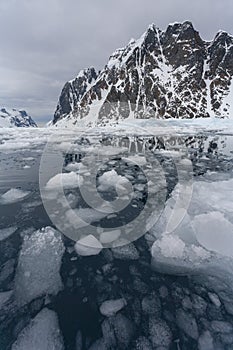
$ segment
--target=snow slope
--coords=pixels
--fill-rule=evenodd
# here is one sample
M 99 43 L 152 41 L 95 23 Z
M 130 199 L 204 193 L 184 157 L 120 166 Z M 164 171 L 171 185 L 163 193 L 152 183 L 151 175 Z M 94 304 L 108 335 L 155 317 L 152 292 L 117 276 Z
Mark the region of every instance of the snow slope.
M 33 120 L 25 111 L 21 110 L 11 109 L 1 108 L 0 111 L 0 128 L 3 127 L 37 127 L 36 123 Z

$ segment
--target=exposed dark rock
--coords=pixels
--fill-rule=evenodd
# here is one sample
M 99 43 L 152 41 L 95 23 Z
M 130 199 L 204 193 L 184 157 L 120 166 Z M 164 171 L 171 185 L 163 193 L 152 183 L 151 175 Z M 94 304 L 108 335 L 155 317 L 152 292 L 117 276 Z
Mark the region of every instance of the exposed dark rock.
M 203 40 L 190 22 L 170 24 L 165 32 L 161 31 L 154 25 L 150 25 L 148 29 L 138 41 L 132 40 L 125 48 L 116 50 L 112 55 L 104 69 L 97 74 L 93 68 L 81 71 L 77 78 L 65 84 L 61 94 L 53 122 L 55 124 L 62 119 L 69 120 L 71 124 L 79 125 L 81 118 L 87 124 L 99 124 L 104 125 L 109 122 L 127 118 L 130 116 L 136 118 L 191 118 L 217 116 L 222 117 L 230 117 L 230 110 L 229 97 L 233 72 L 233 37 L 225 32 L 219 32 L 211 43 Z

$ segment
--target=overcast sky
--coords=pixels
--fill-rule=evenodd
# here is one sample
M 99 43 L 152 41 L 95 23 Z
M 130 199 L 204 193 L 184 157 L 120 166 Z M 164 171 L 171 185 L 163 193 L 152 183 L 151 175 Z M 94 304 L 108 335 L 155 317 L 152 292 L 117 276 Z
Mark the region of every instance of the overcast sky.
M 75 77 L 80 69 L 91 66 L 101 69 L 106 63 L 110 55 L 116 48 L 125 46 L 131 38 L 139 38 L 151 22 L 164 30 L 170 22 L 191 20 L 203 39 L 211 40 L 220 28 L 233 34 L 233 0 L 119 0 L 115 1 L 109 0 L 0 0 L 0 106 L 19 108 L 25 109 L 38 121 L 48 120 L 52 118 L 60 92 L 65 82 Z

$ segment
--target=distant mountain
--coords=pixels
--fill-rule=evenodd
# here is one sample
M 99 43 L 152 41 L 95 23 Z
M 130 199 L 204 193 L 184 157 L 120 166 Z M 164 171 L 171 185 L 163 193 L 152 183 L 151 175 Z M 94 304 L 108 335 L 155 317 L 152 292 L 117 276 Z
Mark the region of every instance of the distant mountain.
M 0 127 L 37 127 L 37 125 L 33 120 L 27 113 L 26 111 L 22 110 L 0 108 Z
M 170 24 L 166 31 L 162 31 L 154 25 L 151 25 L 138 41 L 131 40 L 125 48 L 119 49 L 113 53 L 104 69 L 98 73 L 92 68 L 85 69 L 73 80 L 66 83 L 62 91 L 54 117 L 53 124 L 62 125 L 86 125 L 99 124 L 104 125 L 110 121 L 129 118 L 180 118 L 233 117 L 233 86 L 232 82 L 233 70 L 233 37 L 225 32 L 219 31 L 211 43 L 203 40 L 190 22 Z

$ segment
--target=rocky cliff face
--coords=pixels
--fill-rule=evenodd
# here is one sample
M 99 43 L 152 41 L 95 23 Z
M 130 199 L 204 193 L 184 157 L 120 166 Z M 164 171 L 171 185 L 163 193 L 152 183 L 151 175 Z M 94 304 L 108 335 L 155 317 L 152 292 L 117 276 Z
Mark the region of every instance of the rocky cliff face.
M 232 86 L 233 64 L 233 37 L 222 31 L 218 33 L 212 42 L 207 42 L 203 40 L 190 22 L 170 24 L 166 31 L 162 31 L 154 25 L 149 26 L 148 30 L 137 41 L 133 40 L 124 48 L 115 51 L 102 71 L 98 74 L 91 68 L 80 72 L 77 78 L 70 82 L 66 83 L 62 91 L 54 118 L 53 124 L 89 125 L 96 124 L 104 125 L 110 121 L 128 118 L 187 118 L 210 117 L 233 117 L 233 90 Z
M 28 115 L 26 111 L 13 109 L 0 108 L 0 128 L 3 127 L 37 127 L 37 125 L 32 118 Z

